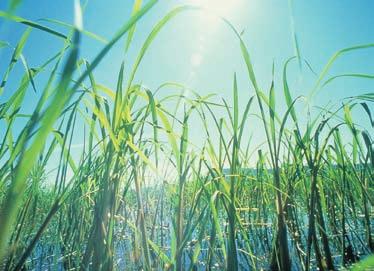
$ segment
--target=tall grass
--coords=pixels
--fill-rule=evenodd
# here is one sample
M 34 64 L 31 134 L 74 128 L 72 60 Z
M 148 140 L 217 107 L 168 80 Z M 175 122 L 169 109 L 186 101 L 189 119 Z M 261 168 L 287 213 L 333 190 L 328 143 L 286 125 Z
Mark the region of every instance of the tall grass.
M 165 15 L 153 28 L 142 45 L 127 78 L 123 63 L 118 71 L 117 86 L 115 91 L 95 81 L 94 72 L 111 48 L 127 34 L 124 52 L 132 45 L 132 38 L 143 15 L 151 11 L 157 0 L 142 5 L 142 1 L 135 1 L 131 17 L 108 42 L 82 29 L 80 4 L 76 1 L 74 26 L 64 25 L 71 31 L 66 35 L 44 25 L 13 15 L 19 1 L 12 1 L 11 11 L 0 11 L 1 18 L 27 25 L 25 32 L 13 50 L 13 54 L 2 79 L 0 94 L 11 91 L 7 81 L 18 61 L 23 63 L 25 71 L 17 89 L 0 106 L 0 119 L 6 126 L 0 148 L 0 250 L 1 268 L 8 270 L 38 269 L 129 270 L 260 270 L 264 268 L 271 270 L 334 270 L 355 263 L 360 256 L 374 252 L 372 207 L 374 203 L 373 188 L 374 161 L 371 106 L 374 101 L 374 93 L 346 98 L 338 109 L 322 108 L 316 117 L 309 116 L 306 123 L 300 121 L 295 105 L 308 98 L 301 96 L 294 98 L 288 83 L 287 69 L 293 60 L 303 61 L 299 55 L 286 61 L 281 72 L 285 112 L 279 111 L 275 92 L 280 91 L 274 81 L 276 71 L 274 67 L 268 93 L 258 84 L 249 52 L 241 36 L 229 22 L 224 21 L 236 36 L 248 74 L 248 79 L 254 90 L 243 109 L 239 105 L 240 94 L 235 74 L 233 78 L 232 103 L 224 99 L 220 102 L 212 95 L 202 96 L 192 90 L 189 96 L 184 95 L 186 87 L 175 83 L 164 83 L 155 91 L 133 82 L 144 56 L 163 27 L 180 13 L 195 8 L 187 6 L 177 7 Z M 43 31 L 65 41 L 64 47 L 39 67 L 30 69 L 22 52 L 33 30 Z M 328 61 L 310 92 L 312 96 L 324 86 L 343 77 L 372 78 L 364 74 L 346 74 L 326 78 L 333 63 L 347 52 L 372 48 L 373 43 L 340 50 Z M 99 54 L 90 61 L 78 57 L 82 34 L 105 42 Z M 248 136 L 257 129 L 251 120 L 253 116 L 260 119 L 265 136 L 264 143 L 256 147 Z M 31 115 L 23 114 L 26 92 L 36 90 L 40 96 Z M 357 125 L 352 116 L 352 109 L 362 111 L 369 123 L 366 128 Z M 78 159 L 73 155 L 72 142 L 75 135 L 83 136 L 83 144 Z M 198 146 L 191 139 L 189 130 L 201 127 L 202 144 Z M 41 72 L 49 76 L 42 90 L 36 89 L 34 81 Z M 162 97 L 160 89 L 174 89 L 174 94 Z M 16 131 L 15 122 L 23 117 L 23 128 Z M 56 169 L 56 175 L 47 174 L 52 164 Z M 368 266 L 369 259 L 360 266 Z

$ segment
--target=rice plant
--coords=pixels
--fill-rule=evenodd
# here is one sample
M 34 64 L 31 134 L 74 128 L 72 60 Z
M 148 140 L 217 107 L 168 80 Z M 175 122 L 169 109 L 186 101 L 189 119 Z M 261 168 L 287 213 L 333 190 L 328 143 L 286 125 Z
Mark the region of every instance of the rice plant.
M 346 54 L 372 49 L 374 44 L 364 44 L 340 50 L 332 56 L 317 77 L 310 92 L 294 97 L 289 82 L 288 67 L 295 63 L 311 68 L 296 49 L 297 55 L 286 60 L 280 71 L 273 64 L 269 87 L 260 85 L 252 62 L 251 53 L 241 34 L 228 20 L 221 18 L 222 23 L 233 35 L 247 75 L 248 89 L 240 89 L 237 74 L 233 74 L 231 96 L 220 99 L 215 93 L 204 95 L 188 86 L 173 82 L 161 82 L 158 88 L 152 89 L 138 82 L 136 75 L 143 59 L 163 29 L 182 13 L 205 12 L 198 7 L 187 5 L 174 7 L 152 27 L 131 64 L 127 63 L 137 25 L 142 24 L 143 16 L 153 13 L 158 0 L 141 1 L 135 0 L 131 14 L 112 38 L 106 40 L 82 27 L 83 9 L 79 1 L 75 1 L 74 25 L 58 22 L 66 31 L 57 30 L 42 21 L 33 21 L 16 15 L 20 1 L 10 1 L 9 9 L 0 12 L 0 18 L 24 26 L 24 32 L 17 44 L 13 45 L 1 41 L 0 48 L 13 51 L 1 79 L 0 96 L 10 93 L 0 104 L 1 139 L 0 152 L 0 267 L 4 270 L 314 270 L 337 270 L 353 267 L 356 271 L 374 267 L 370 254 L 374 253 L 373 207 L 374 203 L 373 92 L 362 95 L 351 95 L 330 107 L 313 107 L 307 102 L 326 85 L 346 77 L 373 78 L 368 74 L 340 74 L 328 77 L 335 61 Z M 54 38 L 63 40 L 63 47 L 38 67 L 30 67 L 22 51 L 35 31 L 42 31 Z M 124 42 L 122 65 L 118 69 L 115 90 L 97 81 L 95 71 L 118 42 Z M 96 39 L 103 45 L 98 54 L 91 59 L 81 58 L 82 38 Z M 15 87 L 7 82 L 18 64 L 23 66 L 23 74 Z M 39 94 L 31 113 L 24 113 L 28 102 L 25 97 L 31 90 Z M 306 114 L 307 121 L 300 121 L 299 104 L 310 110 L 318 110 L 318 114 Z M 361 112 L 369 124 L 359 125 L 352 110 Z M 262 142 L 253 142 L 251 134 L 261 131 L 265 135 Z M 83 143 L 77 156 L 72 144 L 77 136 Z M 195 142 L 191 136 L 193 129 L 200 129 L 200 142 Z M 43 86 L 34 83 L 41 75 L 46 76 Z M 261 127 L 254 127 L 255 119 L 260 121 Z M 274 83 L 279 74 L 281 84 Z M 239 106 L 245 98 L 245 107 Z

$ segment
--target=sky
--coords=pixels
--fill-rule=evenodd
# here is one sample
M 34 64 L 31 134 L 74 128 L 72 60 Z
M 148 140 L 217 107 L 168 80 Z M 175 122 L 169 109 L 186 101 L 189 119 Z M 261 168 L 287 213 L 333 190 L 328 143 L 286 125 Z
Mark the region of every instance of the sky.
M 374 1 L 368 0 L 353 1 L 349 0 L 327 1 L 269 0 L 160 0 L 156 5 L 138 24 L 131 47 L 125 56 L 124 51 L 125 40 L 121 40 L 109 53 L 94 72 L 96 81 L 114 89 L 122 60 L 126 65 L 125 71 L 129 71 L 145 39 L 157 22 L 170 10 L 179 5 L 190 4 L 203 6 L 205 11 L 188 11 L 176 17 L 162 29 L 144 58 L 135 79 L 136 83 L 141 83 L 153 90 L 163 83 L 171 81 L 183 84 L 203 95 L 217 93 L 217 99 L 224 98 L 231 102 L 233 75 L 237 73 L 241 111 L 254 91 L 248 78 L 238 41 L 232 31 L 215 14 L 227 18 L 242 35 L 244 41 L 248 47 L 260 88 L 267 93 L 271 82 L 273 62 L 275 69 L 275 89 L 279 111 L 285 111 L 281 81 L 283 65 L 287 59 L 295 55 L 294 31 L 296 35 L 301 55 L 318 75 L 331 56 L 340 49 L 363 44 L 374 43 Z M 85 29 L 109 40 L 130 17 L 133 0 L 89 0 L 83 14 L 83 25 Z M 15 11 L 16 15 L 47 25 L 64 33 L 69 33 L 65 27 L 39 19 L 54 19 L 73 24 L 73 0 L 23 0 L 21 4 Z M 374 81 L 369 79 L 358 79 L 347 78 L 337 80 L 320 90 L 309 103 L 313 111 L 313 106 L 340 105 L 345 97 L 373 92 Z M 33 30 L 24 50 L 24 55 L 30 67 L 36 67 L 59 50 L 63 44 L 62 40 L 37 30 Z M 346 54 L 336 61 L 327 77 L 347 73 L 357 73 L 374 74 L 374 48 Z M 295 60 L 290 66 L 288 79 L 293 97 L 309 94 L 317 78 L 304 63 L 300 68 Z M 26 26 L 0 19 L 0 41 L 6 41 L 14 48 Z M 104 45 L 96 40 L 84 36 L 80 56 L 91 61 Z M 23 67 L 18 63 L 9 80 L 8 87 L 0 99 L 0 103 L 4 102 L 10 95 L 23 73 Z M 10 60 L 12 49 L 3 47 L 0 51 L 0 77 L 3 74 Z M 263 134 L 258 127 L 259 121 L 253 120 L 248 129 L 256 145 L 262 142 Z M 23 110 L 31 112 L 39 95 L 29 90 Z M 364 124 L 369 122 L 362 110 L 355 110 L 354 115 L 355 122 Z M 306 102 L 297 105 L 302 118 L 306 116 Z M 48 74 L 42 75 L 36 80 L 36 85 L 42 87 Z M 191 137 L 197 139 L 202 134 L 198 128 L 191 131 Z M 7 1 L 0 1 L 0 10 L 7 10 Z M 0 125 L 0 135 L 6 130 L 3 121 Z M 77 139 L 75 143 L 77 147 L 81 142 Z

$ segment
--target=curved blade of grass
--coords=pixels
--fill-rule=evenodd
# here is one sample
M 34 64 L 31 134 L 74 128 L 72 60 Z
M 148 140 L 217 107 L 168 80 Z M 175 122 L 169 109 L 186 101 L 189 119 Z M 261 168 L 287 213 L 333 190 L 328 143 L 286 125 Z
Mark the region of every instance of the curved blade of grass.
M 53 35 L 64 39 L 65 41 L 68 37 L 65 35 L 52 29 L 39 24 L 30 20 L 25 19 L 21 17 L 10 14 L 6 12 L 0 10 L 0 17 L 9 20 L 19 23 L 35 28 Z
M 374 120 L 371 114 L 371 112 L 368 105 L 366 104 L 368 103 L 363 102 L 359 104 L 363 107 L 367 114 L 370 120 L 372 127 L 374 127 Z
M 123 84 L 124 66 L 124 62 L 122 62 L 120 70 L 118 77 L 117 84 L 117 89 L 115 95 L 114 106 L 112 124 L 113 130 L 117 131 L 116 130 L 120 122 L 122 102 Z
M 291 57 L 293 58 L 289 58 L 286 62 L 283 69 L 283 86 L 284 94 L 286 102 L 288 108 L 291 108 L 291 111 L 290 111 L 292 118 L 293 119 L 295 123 L 297 123 L 297 119 L 294 107 L 292 105 L 291 107 L 292 99 L 289 88 L 287 78 L 287 68 L 289 64 L 295 57 Z
M 125 23 L 120 29 L 108 43 L 99 53 L 94 59 L 90 65 L 90 69 L 85 71 L 78 79 L 73 87 L 73 89 L 77 89 L 84 80 L 88 75 L 88 74 L 94 70 L 104 57 L 119 39 L 128 32 L 131 27 L 151 9 L 158 1 L 159 0 L 151 0 L 145 5 Z
M 297 39 L 295 24 L 294 20 L 293 7 L 293 0 L 289 0 L 288 3 L 290 11 L 290 19 L 291 31 L 293 39 L 295 53 L 297 57 L 298 61 L 299 68 L 301 71 L 302 65 L 302 60 L 300 51 L 300 47 L 298 41 L 298 37 Z
M 273 143 L 274 141 L 275 143 L 275 120 L 274 122 L 275 114 L 275 101 L 274 86 L 274 82 L 272 79 L 272 81 L 269 93 L 269 106 L 270 124 L 270 130 Z M 274 149 L 275 155 L 277 151 L 274 145 Z
M 216 229 L 220 243 L 222 251 L 223 257 L 226 263 L 227 259 L 226 250 L 224 246 L 225 242 L 224 241 L 223 235 L 220 224 L 218 214 L 216 207 L 216 202 L 218 202 L 220 192 L 219 191 L 215 191 L 212 195 L 210 199 L 210 207 L 212 214 L 214 225 Z
M 180 158 L 179 150 L 177 146 L 177 143 L 176 138 L 171 125 L 164 113 L 160 110 L 158 108 L 157 113 L 158 115 L 165 128 L 165 133 L 166 131 L 167 135 L 173 154 L 176 159 L 178 169 L 180 166 L 180 161 L 179 156 Z
M 374 44 L 364 44 L 362 45 L 361 45 L 350 47 L 340 50 L 333 55 L 327 63 L 320 74 L 315 85 L 308 96 L 309 100 L 313 97 L 314 97 L 317 92 L 319 89 L 322 81 L 329 71 L 331 67 L 338 58 L 349 52 L 365 49 L 372 48 L 374 48 Z
M 158 120 L 157 115 L 156 104 L 152 93 L 148 90 L 146 92 L 148 96 L 149 102 L 149 106 L 151 111 L 153 127 L 153 137 L 155 144 L 155 154 L 156 168 L 158 165 L 158 146 L 159 142 L 158 137 L 158 128 L 157 130 L 158 124 Z
M 134 24 L 129 31 L 125 46 L 125 52 L 127 52 L 131 43 L 133 36 L 135 32 L 136 24 Z M 132 13 L 133 14 L 134 14 L 140 10 L 142 4 L 142 0 L 134 0 L 133 8 Z
M 12 70 L 20 57 L 22 53 L 24 47 L 29 36 L 31 32 L 32 28 L 28 27 L 26 30 L 23 34 L 14 51 L 7 69 L 3 77 L 2 81 L 0 85 L 0 95 L 2 95 L 6 83 L 9 75 Z
M 159 32 L 166 24 L 168 22 L 174 17 L 178 14 L 184 11 L 189 10 L 194 8 L 195 7 L 187 6 L 181 6 L 173 9 L 158 22 L 149 35 L 143 45 L 141 49 L 133 66 L 133 68 L 130 74 L 128 83 L 127 90 L 129 90 L 135 76 L 137 70 L 147 50 Z
M 329 84 L 333 81 L 339 78 L 348 78 L 346 77 L 357 78 L 374 79 L 374 75 L 366 74 L 350 73 L 352 74 L 343 74 L 334 76 L 325 81 L 321 86 L 321 88 Z
M 57 141 L 63 149 L 62 152 L 64 156 L 67 160 L 68 161 L 70 166 L 74 173 L 78 172 L 77 171 L 77 168 L 73 159 L 69 151 L 66 147 L 64 143 L 64 141 L 62 133 L 58 131 L 54 131 L 53 134 L 54 134 Z
M 95 40 L 98 41 L 103 44 L 107 44 L 108 42 L 108 40 L 103 37 L 99 35 L 84 29 L 82 29 L 81 32 L 82 34 Z M 70 30 L 73 30 L 75 26 L 73 25 L 59 20 L 47 18 L 43 18 L 39 20 L 42 21 L 53 23 L 67 28 Z

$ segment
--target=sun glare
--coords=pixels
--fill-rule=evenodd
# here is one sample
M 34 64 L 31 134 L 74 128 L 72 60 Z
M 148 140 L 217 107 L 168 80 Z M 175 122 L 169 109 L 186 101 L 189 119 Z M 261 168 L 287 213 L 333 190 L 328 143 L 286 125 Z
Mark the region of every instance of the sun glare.
M 224 17 L 230 14 L 233 10 L 239 6 L 238 3 L 239 5 L 240 0 L 190 0 L 192 4 L 203 7 L 207 12 L 208 10 L 208 15 L 222 16 Z
M 213 35 L 219 32 L 219 27 L 222 22 L 221 17 L 222 17 L 231 21 L 239 16 L 240 12 L 240 8 L 244 6 L 242 2 L 247 0 L 188 0 L 189 4 L 203 8 L 202 12 L 199 12 L 195 22 L 193 23 L 196 25 L 195 32 L 198 36 L 196 42 L 197 46 L 192 54 L 191 53 L 190 60 L 191 70 L 187 81 L 189 82 L 194 81 L 200 66 L 204 63 L 204 56 L 207 49 L 211 46 L 209 40 L 207 37 L 207 32 L 209 35 Z

